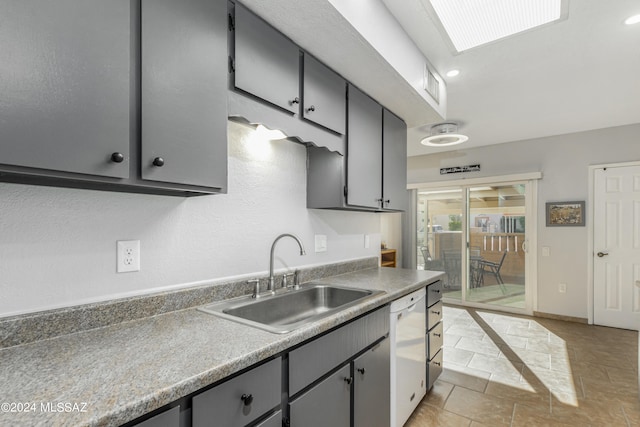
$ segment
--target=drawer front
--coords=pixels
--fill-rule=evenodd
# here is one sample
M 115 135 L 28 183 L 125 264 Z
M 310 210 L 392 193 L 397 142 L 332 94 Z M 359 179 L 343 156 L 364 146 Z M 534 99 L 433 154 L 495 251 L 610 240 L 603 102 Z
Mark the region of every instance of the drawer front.
M 441 300 L 435 304 L 427 309 L 427 330 L 430 330 L 442 320 L 442 315 L 443 305 Z
M 292 396 L 337 366 L 345 362 L 357 353 L 389 333 L 389 306 L 385 306 L 317 339 L 294 350 L 289 353 L 289 392 Z
M 281 359 L 277 358 L 236 377 L 194 397 L 192 401 L 193 427 L 222 426 L 228 427 L 237 426 L 244 426 L 279 405 L 281 401 Z M 247 405 L 248 398 L 243 400 L 243 396 L 250 396 L 251 402 Z
M 135 425 L 135 427 L 180 427 L 180 408 L 181 407 L 177 406 L 159 414 L 153 417 Z
M 434 283 L 427 286 L 427 307 L 431 307 L 434 304 L 441 300 L 442 296 L 442 281 L 438 281 Z
M 428 350 L 429 360 L 433 359 L 436 354 L 441 348 L 443 345 L 443 325 L 441 321 L 439 324 L 435 326 L 432 330 L 429 331 L 428 336 Z
M 433 385 L 437 378 L 441 375 L 443 368 L 443 351 L 441 350 L 436 354 L 434 358 L 427 362 L 427 389 L 430 390 L 433 386 Z

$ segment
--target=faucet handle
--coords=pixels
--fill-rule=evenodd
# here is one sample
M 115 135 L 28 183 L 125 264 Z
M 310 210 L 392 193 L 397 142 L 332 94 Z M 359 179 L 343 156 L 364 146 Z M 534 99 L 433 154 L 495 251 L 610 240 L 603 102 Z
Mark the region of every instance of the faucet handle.
M 254 293 L 252 294 L 252 298 L 259 298 L 260 294 L 260 280 L 258 279 L 251 279 L 246 281 L 249 284 L 253 284 L 254 286 Z
M 293 274 L 294 276 L 294 287 L 293 285 L 294 290 L 298 290 L 299 288 L 299 270 L 295 269 Z
M 294 273 L 285 273 L 284 275 L 283 273 L 282 287 L 283 289 L 291 287 L 288 284 L 288 278 L 293 276 L 294 277 L 295 277 Z

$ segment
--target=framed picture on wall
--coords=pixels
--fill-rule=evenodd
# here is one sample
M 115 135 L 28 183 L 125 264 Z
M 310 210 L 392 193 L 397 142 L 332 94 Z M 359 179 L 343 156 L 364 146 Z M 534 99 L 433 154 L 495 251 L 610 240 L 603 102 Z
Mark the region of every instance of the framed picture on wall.
M 571 201 L 569 202 L 546 202 L 546 226 L 585 226 L 585 201 Z

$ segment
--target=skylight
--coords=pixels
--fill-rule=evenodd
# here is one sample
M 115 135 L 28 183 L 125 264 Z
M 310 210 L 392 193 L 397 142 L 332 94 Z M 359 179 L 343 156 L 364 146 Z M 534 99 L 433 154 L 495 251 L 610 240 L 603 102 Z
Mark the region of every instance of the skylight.
M 429 0 L 433 8 L 457 51 L 459 52 L 506 37 L 552 22 L 561 18 L 562 0 Z

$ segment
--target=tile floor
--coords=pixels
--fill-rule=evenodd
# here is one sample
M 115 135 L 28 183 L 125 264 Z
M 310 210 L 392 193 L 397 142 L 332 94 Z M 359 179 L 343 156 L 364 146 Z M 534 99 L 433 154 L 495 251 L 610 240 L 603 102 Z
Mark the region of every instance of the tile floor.
M 640 402 L 638 398 L 638 332 L 631 331 L 452 306 L 446 306 L 444 310 L 444 372 L 410 418 L 405 427 L 458 426 L 525 426 L 529 427 L 548 426 L 640 426 Z

